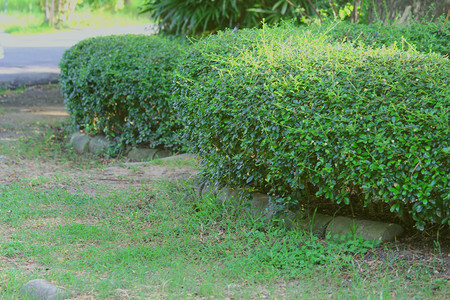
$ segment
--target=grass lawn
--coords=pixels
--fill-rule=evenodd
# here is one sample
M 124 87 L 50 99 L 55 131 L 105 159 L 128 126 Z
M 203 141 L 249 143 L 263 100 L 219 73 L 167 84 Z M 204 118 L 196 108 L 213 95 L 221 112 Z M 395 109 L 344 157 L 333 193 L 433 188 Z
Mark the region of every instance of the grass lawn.
M 19 139 L 0 142 L 0 259 L 0 299 L 17 299 L 22 285 L 33 279 L 42 278 L 67 289 L 75 299 L 169 298 L 274 299 L 362 299 L 449 299 L 448 279 L 443 274 L 447 272 L 443 254 L 438 251 L 433 253 L 416 250 L 414 246 L 399 243 L 383 244 L 373 248 L 372 244 L 353 237 L 340 241 L 314 236 L 309 233 L 273 226 L 251 217 L 245 204 L 236 206 L 220 202 L 212 194 L 201 199 L 192 191 L 193 178 L 180 179 L 164 175 L 179 169 L 195 174 L 199 168 L 195 159 L 161 160 L 140 165 L 121 164 L 122 159 L 111 162 L 100 157 L 82 157 L 72 152 L 67 146 L 67 133 L 60 123 L 35 123 L 21 129 Z M 23 172 L 36 168 L 48 170 L 37 176 Z M 146 178 L 145 173 L 160 169 L 161 177 Z M 112 174 L 118 175 L 109 181 L 105 179 Z M 6 175 L 1 173 L 8 168 L 12 171 Z M 0 130 L 18 130 L 4 126 Z M 22 174 L 14 177 L 13 172 Z
M 162 181 L 147 185 L 138 190 L 122 190 L 111 192 L 108 187 L 96 186 L 97 194 L 84 194 L 82 186 L 75 184 L 72 178 L 56 177 L 19 181 L 1 189 L 2 204 L 0 256 L 1 266 L 2 298 L 16 298 L 21 286 L 31 279 L 43 278 L 67 288 L 78 296 L 93 296 L 97 298 L 110 298 L 128 296 L 134 298 L 179 297 L 257 298 L 267 296 L 271 298 L 383 298 L 444 299 L 448 292 L 445 280 L 436 278 L 434 271 L 439 269 L 439 261 L 417 261 L 412 264 L 403 259 L 401 251 L 393 251 L 390 247 L 371 250 L 360 245 L 352 247 L 350 243 L 338 243 L 319 239 L 308 234 L 271 227 L 249 217 L 243 207 L 237 209 L 220 204 L 212 197 L 207 199 L 185 198 L 189 191 L 187 183 Z M 75 192 L 69 192 L 63 187 L 76 185 Z M 377 252 L 390 255 L 378 258 Z

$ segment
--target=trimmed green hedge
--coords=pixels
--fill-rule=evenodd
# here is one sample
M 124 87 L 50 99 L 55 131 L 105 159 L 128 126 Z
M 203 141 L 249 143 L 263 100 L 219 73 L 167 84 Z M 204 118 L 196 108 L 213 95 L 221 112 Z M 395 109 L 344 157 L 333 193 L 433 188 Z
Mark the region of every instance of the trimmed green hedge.
M 385 26 L 379 23 L 375 23 L 367 25 L 363 24 L 353 24 L 343 22 L 332 25 L 333 29 L 328 31 L 329 26 L 312 25 L 309 29 L 316 33 L 325 32 L 330 42 L 354 42 L 356 46 L 360 42 L 368 46 L 376 47 L 391 46 L 394 44 L 400 49 L 407 50 L 412 48 L 417 51 L 427 53 L 432 52 L 449 56 L 450 54 L 450 25 L 448 24 L 442 28 L 443 23 L 428 22 L 424 23 L 414 23 L 407 25 L 402 25 L 396 24 Z
M 190 150 L 203 158 L 204 177 L 211 181 L 236 188 L 248 187 L 272 195 L 272 199 L 290 207 L 298 204 L 298 200 L 313 195 L 318 199 L 347 204 L 356 197 L 360 204 L 387 203 L 398 216 L 411 215 L 419 229 L 427 223 L 449 223 L 450 207 L 450 162 L 449 85 L 450 61 L 438 55 L 399 51 L 396 47 L 380 49 L 360 47 L 350 43 L 328 44 L 328 36 L 314 37 L 307 31 L 286 26 L 258 30 L 242 30 L 237 34 L 226 32 L 205 38 L 194 44 L 178 70 L 178 79 L 174 91 L 174 98 Z
M 182 44 L 177 40 L 169 40 L 156 36 L 134 35 L 125 35 L 91 38 L 80 42 L 65 52 L 60 64 L 61 70 L 60 80 L 62 93 L 65 97 L 65 104 L 73 121 L 82 129 L 89 133 L 102 133 L 120 145 L 144 145 L 154 148 L 180 149 L 181 145 L 176 132 L 181 126 L 174 116 L 173 108 L 170 103 L 171 87 L 173 76 L 173 71 L 181 55 Z

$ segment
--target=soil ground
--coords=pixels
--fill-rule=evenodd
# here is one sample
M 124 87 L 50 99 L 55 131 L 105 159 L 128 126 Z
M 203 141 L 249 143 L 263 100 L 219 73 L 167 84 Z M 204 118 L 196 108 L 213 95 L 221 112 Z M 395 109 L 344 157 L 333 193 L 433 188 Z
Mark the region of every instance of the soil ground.
M 137 188 L 143 184 L 163 178 L 171 180 L 187 179 L 197 174 L 199 170 L 186 166 L 176 167 L 164 165 L 146 164 L 126 164 L 116 161 L 104 161 L 102 168 L 79 168 L 75 165 L 65 162 L 59 162 L 52 159 L 34 159 L 18 155 L 13 158 L 0 152 L 0 189 L 5 185 L 20 179 L 44 176 L 48 177 L 64 175 L 71 179 L 65 188 L 69 191 L 82 190 L 87 193 L 95 193 L 95 183 L 108 186 L 113 189 L 123 189 L 133 187 Z M 7 143 L 19 139 L 25 135 L 31 134 L 37 129 L 39 124 L 45 124 L 64 119 L 68 117 L 58 86 L 34 86 L 21 91 L 6 92 L 0 95 L 0 143 Z M 405 237 L 392 247 L 392 253 L 386 252 L 387 255 L 402 255 L 412 263 L 416 260 L 433 261 L 437 258 L 431 242 L 420 242 L 423 236 L 417 233 Z M 437 276 L 450 280 L 450 257 L 448 241 L 448 237 L 444 237 L 444 242 L 441 249 L 445 267 Z M 400 254 L 399 246 L 405 250 Z M 52 185 L 51 179 L 48 184 L 50 189 Z
M 46 122 L 66 119 L 68 115 L 65 109 L 62 97 L 59 90 L 56 86 L 47 86 L 45 87 L 32 87 L 28 88 L 24 91 L 10 91 L 0 96 L 0 111 L 1 115 L 0 122 L 0 141 L 15 138 L 19 135 L 18 131 L 23 131 L 24 127 L 28 127 L 32 124 L 38 122 Z
M 116 189 L 124 187 L 137 186 L 144 182 L 148 182 L 159 178 L 176 179 L 188 178 L 196 174 L 197 170 L 186 168 L 170 168 L 152 165 L 151 167 L 144 164 L 131 167 L 124 165 L 117 165 L 117 161 L 105 161 L 101 170 L 95 169 L 86 171 L 78 169 L 74 166 L 68 168 L 67 164 L 59 164 L 52 160 L 35 160 L 22 157 L 18 159 L 11 160 L 0 153 L 0 184 L 4 184 L 20 178 L 31 178 L 39 176 L 50 176 L 55 173 L 75 176 L 88 175 L 90 181 L 95 180 L 99 181 L 104 185 L 110 185 Z M 50 85 L 29 87 L 22 91 L 9 91 L 0 96 L 0 143 L 13 141 L 37 131 L 40 124 L 49 124 L 66 119 L 68 114 L 65 108 L 63 98 L 58 87 Z

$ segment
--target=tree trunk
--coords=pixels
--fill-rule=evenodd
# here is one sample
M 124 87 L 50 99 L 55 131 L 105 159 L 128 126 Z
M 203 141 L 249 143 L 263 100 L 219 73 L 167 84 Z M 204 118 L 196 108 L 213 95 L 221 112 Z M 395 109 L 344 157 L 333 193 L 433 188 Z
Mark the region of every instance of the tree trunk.
M 66 21 L 69 22 L 71 20 L 76 8 L 76 6 L 78 2 L 78 0 L 65 0 L 68 1 L 67 4 L 66 17 Z
M 369 5 L 369 22 L 381 21 L 387 24 L 391 22 L 407 22 L 412 19 L 413 15 L 416 20 L 425 20 L 436 21 L 438 17 L 443 16 L 445 17 L 450 9 L 450 0 L 372 0 Z
M 48 24 L 49 18 L 49 4 L 48 0 L 45 0 L 44 6 L 45 14 L 45 22 L 47 22 Z
M 58 6 L 56 12 L 57 10 L 57 16 L 56 27 L 60 27 L 64 21 L 64 13 L 63 0 L 58 0 Z
M 363 1 L 365 0 L 360 0 L 360 7 L 356 20 L 356 22 L 358 22 L 362 11 L 363 5 Z
M 78 0 L 45 0 L 44 4 L 45 14 L 45 19 L 46 23 L 53 27 L 60 27 L 65 23 L 69 22 L 75 10 Z
M 356 23 L 357 21 L 357 14 L 358 8 L 357 10 L 358 6 L 359 0 L 354 0 L 353 5 L 353 10 L 351 14 L 351 23 Z
M 49 16 L 48 21 L 49 25 L 53 27 L 55 24 L 55 0 L 51 0 L 51 2 L 49 12 Z

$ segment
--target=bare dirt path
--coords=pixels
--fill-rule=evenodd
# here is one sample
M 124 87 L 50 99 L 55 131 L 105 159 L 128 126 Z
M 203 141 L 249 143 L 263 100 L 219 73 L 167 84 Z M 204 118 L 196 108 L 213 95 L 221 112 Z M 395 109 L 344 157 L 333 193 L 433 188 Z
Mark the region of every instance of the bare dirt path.
M 69 117 L 64 106 L 63 99 L 57 86 L 50 86 L 43 87 L 37 86 L 28 88 L 23 91 L 9 91 L 0 96 L 0 140 L 16 135 L 15 131 L 22 130 L 37 122 L 53 122 Z
M 10 145 L 10 151 L 0 152 L 0 184 L 2 184 L 29 177 L 35 177 L 52 173 L 64 170 L 59 166 L 44 160 L 36 160 L 28 158 L 19 154 L 15 144 L 22 138 L 37 132 L 40 124 L 49 123 L 60 121 L 68 117 L 67 113 L 64 106 L 62 97 L 57 86 L 47 86 L 43 87 L 37 86 L 21 90 L 4 92 L 0 97 L 0 143 L 6 145 Z
M 142 184 L 161 179 L 186 179 L 196 174 L 198 170 L 186 167 L 178 167 L 162 166 L 151 164 L 138 164 L 131 167 L 114 160 L 106 160 L 92 168 L 81 167 L 74 163 L 52 159 L 47 159 L 45 153 L 40 153 L 39 158 L 33 159 L 14 151 L 10 153 L 0 153 L 0 184 L 4 184 L 21 179 L 43 176 L 51 177 L 56 174 L 61 174 L 74 178 L 74 180 L 79 181 L 78 188 L 82 182 L 90 183 L 84 187 L 88 191 L 90 185 L 97 183 L 103 185 L 109 185 L 115 189 L 136 187 Z M 19 91 L 9 91 L 0 96 L 0 143 L 8 143 L 12 144 L 24 137 L 39 133 L 44 124 L 50 129 L 53 125 L 68 118 L 68 114 L 65 108 L 63 98 L 57 85 L 29 87 Z

